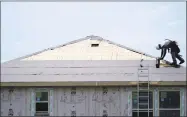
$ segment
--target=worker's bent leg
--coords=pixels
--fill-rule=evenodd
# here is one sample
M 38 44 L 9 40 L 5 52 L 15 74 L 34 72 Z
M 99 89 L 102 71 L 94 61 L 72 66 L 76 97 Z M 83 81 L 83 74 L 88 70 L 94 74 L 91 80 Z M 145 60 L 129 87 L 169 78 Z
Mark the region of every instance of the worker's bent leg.
M 183 58 L 177 53 L 176 54 L 176 58 L 181 61 L 180 62 L 179 64 L 181 64 L 185 62 Z
M 173 61 L 172 65 L 177 65 L 176 57 L 176 53 L 175 52 L 171 52 L 172 59 Z

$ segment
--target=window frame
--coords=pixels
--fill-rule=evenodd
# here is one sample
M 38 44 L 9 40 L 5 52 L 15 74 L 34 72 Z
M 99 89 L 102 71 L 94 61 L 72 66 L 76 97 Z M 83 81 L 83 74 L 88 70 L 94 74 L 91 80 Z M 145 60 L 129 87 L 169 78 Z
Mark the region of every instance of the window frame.
M 136 111 L 132 111 L 132 117 L 133 117 L 133 113 L 135 112 L 136 113 L 140 112 L 138 113 L 143 112 L 147 112 L 148 114 L 148 109 L 147 111 L 141 110 L 138 111 L 137 109 Z M 151 112 L 149 109 L 149 113 L 152 112 L 153 117 L 154 117 L 154 111 L 152 110 Z
M 148 109 L 144 108 L 146 109 L 134 108 L 133 107 L 133 97 L 131 97 L 132 105 L 131 104 L 132 110 L 132 114 L 133 116 L 133 112 L 140 112 L 138 113 L 143 112 L 147 112 L 148 114 Z M 154 109 L 154 104 L 155 106 L 154 101 L 154 89 L 151 89 L 148 91 L 152 93 L 152 108 L 149 108 L 149 113 L 152 112 L 153 114 L 154 117 L 154 112 L 155 114 Z M 130 92 L 133 94 L 133 92 L 136 92 L 136 94 L 138 90 L 135 90 L 135 89 Z M 139 92 L 141 92 L 140 90 Z M 133 96 L 134 95 L 132 95 L 132 96 Z
M 34 90 L 35 98 L 35 114 L 38 113 L 48 113 L 49 115 L 50 111 L 50 89 L 42 88 L 38 88 Z M 47 92 L 48 94 L 48 101 L 37 101 L 36 98 L 36 92 Z M 36 103 L 48 103 L 48 111 L 36 111 Z
M 180 114 L 180 110 L 173 109 L 171 110 L 159 110 L 159 117 L 160 115 L 160 111 L 179 111 L 179 115 Z
M 153 112 L 153 116 L 154 114 L 154 104 L 155 106 L 154 101 L 154 89 L 151 89 L 148 91 L 152 93 L 152 108 L 149 108 L 149 112 Z M 133 108 L 133 97 L 131 97 L 132 105 L 131 104 L 132 108 L 132 113 L 135 112 L 139 111 L 140 113 L 140 111 L 143 112 L 148 112 L 148 109 L 147 109 Z M 133 92 L 137 92 L 138 91 L 134 89 L 130 92 L 133 94 Z M 141 92 L 140 90 L 139 92 Z
M 170 111 L 174 110 L 178 110 L 180 114 L 181 108 L 181 96 L 180 89 L 176 88 L 178 89 L 162 89 L 158 90 L 158 103 L 159 101 L 158 108 L 158 114 L 160 117 L 160 109 L 162 111 L 166 110 L 170 110 Z M 160 92 L 179 92 L 179 100 L 180 104 L 179 108 L 160 108 Z

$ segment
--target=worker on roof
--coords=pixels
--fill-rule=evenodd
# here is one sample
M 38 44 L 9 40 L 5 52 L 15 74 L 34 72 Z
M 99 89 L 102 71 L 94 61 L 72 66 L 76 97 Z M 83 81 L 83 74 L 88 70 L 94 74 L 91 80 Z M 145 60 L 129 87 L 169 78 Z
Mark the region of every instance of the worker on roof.
M 180 50 L 176 41 L 168 40 L 170 39 L 165 39 L 165 43 L 163 45 L 159 44 L 158 45 L 156 48 L 158 50 L 162 49 L 161 50 L 161 58 L 160 56 L 159 60 L 163 60 L 166 54 L 167 49 L 169 53 L 170 50 L 170 52 L 172 57 L 173 63 L 172 61 L 171 65 L 175 65 L 176 67 L 177 63 L 176 58 L 181 62 L 178 64 L 181 64 L 185 62 L 183 58 L 181 56 L 180 54 L 179 56 Z

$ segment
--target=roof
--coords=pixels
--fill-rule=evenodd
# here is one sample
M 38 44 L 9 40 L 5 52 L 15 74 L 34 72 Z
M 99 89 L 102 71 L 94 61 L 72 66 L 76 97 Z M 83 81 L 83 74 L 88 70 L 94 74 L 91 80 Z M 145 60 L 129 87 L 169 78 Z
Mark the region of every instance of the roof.
M 138 69 L 140 69 L 140 64 L 144 65 L 144 70 L 140 70 L 143 72 L 143 75 L 149 75 L 149 81 L 154 85 L 185 85 L 186 77 L 186 67 L 175 68 L 171 67 L 169 68 L 163 67 L 159 68 L 159 69 L 155 67 L 157 61 L 153 60 L 99 60 L 95 61 L 85 60 L 43 60 L 25 61 L 21 61 L 22 59 L 53 49 L 61 47 L 79 42 L 85 40 L 89 39 L 94 40 L 102 40 L 106 41 L 111 44 L 118 46 L 136 53 L 144 55 L 156 59 L 156 57 L 147 54 L 127 47 L 102 38 L 98 36 L 91 35 L 81 39 L 77 40 L 61 45 L 43 50 L 29 55 L 12 60 L 1 64 L 1 86 L 105 86 L 107 85 L 112 86 L 116 86 L 120 85 L 124 86 L 131 85 L 135 85 L 137 82 L 139 73 Z M 144 78 L 138 80 L 142 81 L 147 81 L 144 76 Z
M 138 73 L 139 74 L 138 70 L 140 67 L 140 61 L 131 60 L 126 60 L 116 61 L 112 60 L 106 61 L 99 60 L 97 61 L 25 61 L 15 62 L 9 63 L 2 65 L 3 69 L 1 69 L 1 86 L 13 85 L 17 85 L 22 86 L 26 85 L 28 86 L 33 85 L 44 86 L 42 85 L 49 86 L 67 86 L 88 85 L 92 86 L 107 85 L 129 85 L 138 80 Z M 146 72 L 149 77 L 149 81 L 153 83 L 153 84 L 157 83 L 161 83 L 164 85 L 184 85 L 186 80 L 186 68 L 183 67 L 179 68 L 164 68 L 166 67 L 156 68 L 155 65 L 155 61 L 151 60 L 147 60 L 142 63 L 144 70 L 142 70 L 143 74 L 141 75 L 146 75 Z M 144 76 L 144 78 L 139 80 L 142 81 L 147 81 Z

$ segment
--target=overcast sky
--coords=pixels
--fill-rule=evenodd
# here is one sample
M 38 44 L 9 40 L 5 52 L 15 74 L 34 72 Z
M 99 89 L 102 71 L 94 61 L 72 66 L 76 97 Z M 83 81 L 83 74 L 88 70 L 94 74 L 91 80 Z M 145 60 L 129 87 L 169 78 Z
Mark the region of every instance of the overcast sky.
M 102 36 L 103 38 L 126 46 L 156 56 L 160 56 L 160 51 L 156 50 L 155 47 L 158 43 L 162 43 L 165 38 L 169 38 L 178 41 L 179 45 L 181 49 L 181 53 L 186 61 L 186 7 L 185 2 L 148 2 L 107 2 L 90 2 L 86 3 L 82 2 L 53 2 L 39 2 L 3 2 L 1 5 L 1 62 L 7 61 L 13 59 L 39 51 L 46 48 L 58 45 L 90 35 Z M 172 60 L 169 53 L 166 58 L 168 60 Z

